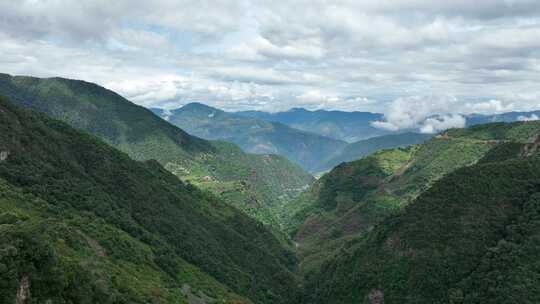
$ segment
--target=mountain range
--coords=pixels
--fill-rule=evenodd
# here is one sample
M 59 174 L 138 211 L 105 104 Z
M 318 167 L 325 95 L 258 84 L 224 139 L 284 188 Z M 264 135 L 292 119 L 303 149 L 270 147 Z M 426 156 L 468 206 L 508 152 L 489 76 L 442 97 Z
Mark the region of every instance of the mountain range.
M 258 154 L 277 154 L 285 157 L 312 173 L 318 175 L 331 169 L 342 162 L 355 160 L 377 150 L 421 143 L 433 135 L 412 132 L 406 130 L 391 132 L 372 127 L 370 122 L 383 119 L 384 115 L 379 113 L 331 111 L 322 110 L 312 111 L 301 108 L 294 108 L 285 112 L 272 113 L 257 111 L 250 111 L 231 113 L 199 103 L 191 103 L 175 110 L 151 109 L 154 113 L 191 134 L 203 138 L 213 140 L 220 139 L 238 144 L 246 152 Z M 493 122 L 507 122 L 538 119 L 540 112 L 512 112 L 490 115 L 473 114 L 465 116 L 467 126 Z M 341 136 L 346 133 L 350 136 Z
M 540 121 L 478 125 L 465 129 L 453 129 L 440 134 L 420 145 L 379 151 L 359 160 L 339 165 L 323 177 L 291 204 L 289 229 L 298 245 L 301 262 L 300 271 L 307 280 L 307 303 L 356 303 L 369 300 L 373 297 L 384 297 L 385 303 L 400 303 L 404 298 L 406 303 L 433 303 L 438 301 L 452 303 L 454 297 L 468 299 L 474 304 L 479 299 L 497 299 L 491 303 L 503 303 L 512 297 L 510 283 L 499 290 L 475 289 L 489 281 L 474 283 L 485 276 L 509 275 L 510 263 L 498 273 L 492 272 L 490 254 L 494 250 L 501 251 L 500 259 L 509 259 L 507 249 L 497 248 L 503 242 L 518 242 L 514 237 L 502 232 L 514 225 L 529 225 L 529 216 L 536 217 L 536 213 L 520 212 L 536 201 L 534 194 L 540 190 L 540 170 L 537 153 Z M 538 231 L 530 231 L 524 237 L 529 238 L 524 248 L 540 245 L 535 236 Z M 522 291 L 518 296 L 529 299 L 537 297 L 534 292 Z M 535 259 L 537 254 L 516 249 L 516 253 Z M 522 261 L 525 270 L 534 272 L 535 266 Z M 517 277 L 526 278 L 526 272 L 516 272 Z M 483 263 L 487 265 L 475 270 L 475 266 Z
M 346 142 L 308 132 L 295 129 L 280 123 L 266 121 L 261 119 L 248 117 L 226 112 L 200 103 L 190 103 L 178 109 L 166 112 L 158 109 L 151 109 L 157 114 L 173 124 L 193 135 L 207 139 L 220 139 L 232 142 L 238 145 L 246 152 L 260 154 L 277 154 L 285 157 L 309 171 L 313 171 L 320 163 L 320 159 L 324 159 L 347 146 Z
M 156 160 L 168 170 L 183 180 L 215 194 L 264 223 L 277 227 L 279 224 L 272 206 L 280 206 L 290 198 L 296 195 L 313 181 L 312 176 L 286 159 L 276 155 L 264 155 L 246 154 L 235 145 L 222 141 L 207 141 L 193 136 L 159 118 L 143 107 L 135 105 L 116 93 L 94 84 L 82 81 L 59 78 L 44 79 L 0 74 L 0 94 L 8 98 L 15 104 L 41 112 L 63 121 L 78 129 L 91 133 L 137 160 Z
M 228 302 L 233 303 L 274 303 L 287 303 L 296 294 L 295 258 L 271 233 L 258 223 L 214 196 L 180 180 L 153 160 L 138 162 L 94 136 L 76 130 L 64 123 L 34 112 L 21 110 L 1 98 L 0 103 L 0 267 L 0 298 L 2 303 L 20 303 L 30 296 L 38 303 L 192 303 Z
M 306 248 L 303 270 L 308 278 L 304 303 L 534 303 L 540 300 L 538 285 L 540 269 L 535 261 L 540 257 L 538 249 L 540 245 L 540 165 L 538 152 L 540 128 L 539 122 L 481 125 L 463 130 L 451 130 L 416 148 L 381 152 L 365 159 L 338 168 L 310 193 L 315 199 L 302 218 L 308 216 L 297 232 L 297 237 Z M 317 244 L 329 244 L 326 250 L 314 249 Z M 360 183 L 357 187 L 347 181 L 352 178 Z
M 339 139 L 351 143 L 364 139 L 391 133 L 389 132 L 372 126 L 370 122 L 384 119 L 382 114 L 378 113 L 362 112 L 329 111 L 323 110 L 310 111 L 303 108 L 293 108 L 287 111 L 271 113 L 259 111 L 245 111 L 237 112 L 236 114 L 248 117 L 252 117 L 274 122 L 278 122 L 297 129 L 318 134 L 332 138 Z
M 281 112 L 245 111 L 235 113 L 239 115 L 258 118 L 269 121 L 282 123 L 291 127 L 302 130 L 345 141 L 351 143 L 378 136 L 408 132 L 414 132 L 419 131 L 413 128 L 396 131 L 391 131 L 375 128 L 370 124 L 374 121 L 383 121 L 385 115 L 381 113 L 363 112 L 354 111 L 352 112 L 333 110 L 318 110 L 312 111 L 302 108 L 293 108 L 287 111 Z M 538 120 L 540 117 L 540 111 L 530 111 L 528 112 L 510 112 L 495 114 L 471 114 L 461 115 L 465 118 L 466 126 L 495 122 L 510 122 L 524 120 Z
M 168 122 L 175 113 L 151 111 L 135 105 L 115 93 L 91 83 L 59 78 L 41 79 L 0 74 L 0 101 L 0 303 L 165 303 L 206 304 L 217 303 L 256 304 L 507 303 L 540 303 L 540 123 L 535 112 L 469 116 L 468 128 L 447 130 L 435 135 L 408 133 L 382 135 L 347 144 L 322 167 L 338 164 L 315 181 L 310 174 L 280 155 L 246 153 L 233 143 L 196 137 Z M 190 112 L 178 115 L 221 137 L 232 131 L 247 137 L 241 128 L 275 126 L 264 119 L 244 117 L 195 104 L 199 117 Z M 305 133 L 282 123 L 277 123 L 289 134 Z

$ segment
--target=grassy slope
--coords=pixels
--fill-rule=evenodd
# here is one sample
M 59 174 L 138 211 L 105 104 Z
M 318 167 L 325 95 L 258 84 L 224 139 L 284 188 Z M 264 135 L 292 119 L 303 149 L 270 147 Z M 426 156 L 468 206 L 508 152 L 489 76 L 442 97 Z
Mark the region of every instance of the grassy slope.
M 261 225 L 210 194 L 184 184 L 154 161 L 137 162 L 94 137 L 73 129 L 63 122 L 47 118 L 40 114 L 18 109 L 4 101 L 0 101 L 0 151 L 8 152 L 7 158 L 0 162 L 0 176 L 7 184 L 7 192 L 24 193 L 32 196 L 13 199 L 8 196 L 2 203 L 3 212 L 37 214 L 19 225 L 2 227 L 8 233 L 1 245 L 7 249 L 8 268 L 13 266 L 12 257 L 16 259 L 15 268 L 9 270 L 21 274 L 35 270 L 32 285 L 47 284 L 48 274 L 59 272 L 68 279 L 58 283 L 58 297 L 64 297 L 63 289 L 68 288 L 75 294 L 83 281 L 77 281 L 81 271 L 82 279 L 115 290 L 101 295 L 98 289 L 89 287 L 80 295 L 91 292 L 92 296 L 106 296 L 120 293 L 125 302 L 145 302 L 153 291 L 141 290 L 141 296 L 135 296 L 137 283 L 133 292 L 122 288 L 132 286 L 132 282 L 115 284 L 115 280 L 143 280 L 156 288 L 155 293 L 174 297 L 183 283 L 188 282 L 196 288 L 205 287 L 199 281 L 217 288 L 207 288 L 206 292 L 224 297 L 233 297 L 222 284 L 258 303 L 289 303 L 290 297 L 295 294 L 295 279 L 292 273 L 295 263 L 294 257 Z M 80 236 L 73 234 L 78 229 L 96 242 L 86 241 L 90 246 L 103 247 L 113 263 L 119 262 L 119 274 L 103 265 L 103 278 L 78 255 L 84 255 L 88 246 L 80 245 Z M 31 255 L 33 251 L 20 244 L 21 248 L 11 248 L 9 244 L 17 244 L 19 237 L 36 245 L 38 256 Z M 41 237 L 38 231 L 45 226 L 60 234 L 50 236 L 48 231 Z M 14 293 L 13 277 L 5 290 Z M 47 291 L 43 290 L 33 295 L 48 297 Z M 219 284 L 200 272 L 197 268 L 212 276 Z M 59 267 L 53 259 L 60 259 Z
M 28 77 L 13 77 L 0 73 L 0 94 L 8 97 L 16 104 L 46 113 L 55 118 L 65 121 L 76 128 L 84 130 L 101 138 L 137 160 L 155 159 L 182 179 L 212 191 L 223 198 L 229 203 L 245 211 L 264 223 L 279 226 L 277 219 L 269 206 L 281 204 L 284 199 L 297 194 L 293 189 L 299 189 L 311 183 L 313 179 L 309 174 L 280 157 L 275 157 L 247 155 L 233 145 L 220 142 L 210 142 L 189 135 L 180 129 L 159 118 L 146 109 L 133 104 L 115 93 L 93 84 L 85 82 L 58 78 L 43 79 Z
M 437 136 L 421 145 L 380 151 L 357 161 L 342 164 L 324 176 L 292 204 L 296 209 L 290 211 L 295 215 L 288 219 L 288 229 L 295 234 L 295 239 L 300 245 L 300 252 L 302 259 L 302 268 L 305 273 L 315 271 L 327 259 L 333 256 L 339 247 L 353 237 L 362 233 L 387 216 L 400 210 L 439 179 L 457 169 L 474 164 L 494 149 L 506 144 L 506 140 L 525 142 L 540 130 L 540 122 L 480 125 L 471 128 L 451 130 L 443 136 Z
M 307 287 L 306 301 L 310 303 L 375 303 L 374 298 L 384 296 L 384 303 L 538 303 L 540 299 L 540 249 L 540 160 L 537 154 L 522 159 L 515 143 L 502 143 L 477 164 L 456 170 L 438 181 L 399 214 L 388 218 L 379 224 L 371 231 L 346 243 L 339 251 L 336 259 L 325 264 L 320 272 L 312 277 Z M 485 139 L 492 137 L 494 133 L 485 128 L 483 134 L 472 135 L 468 130 L 455 132 Z M 516 132 L 517 137 L 527 137 L 526 133 Z

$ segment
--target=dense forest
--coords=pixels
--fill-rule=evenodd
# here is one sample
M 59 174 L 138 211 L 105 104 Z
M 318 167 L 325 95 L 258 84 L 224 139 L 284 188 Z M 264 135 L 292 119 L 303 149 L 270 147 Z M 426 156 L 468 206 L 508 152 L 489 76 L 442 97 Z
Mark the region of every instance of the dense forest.
M 538 303 L 539 269 L 540 169 L 538 152 L 540 129 L 539 121 L 481 124 L 463 129 L 450 129 L 434 136 L 402 135 L 418 144 L 408 145 L 393 134 L 371 141 L 359 159 L 341 163 L 317 180 L 279 155 L 252 155 L 225 141 L 208 141 L 191 136 L 166 121 L 110 92 L 92 84 L 61 79 L 12 78 L 6 75 L 0 83 L 0 91 L 15 101 L 0 99 L 0 303 L 256 303 L 306 304 L 311 303 Z M 390 140 L 396 148 L 383 149 Z

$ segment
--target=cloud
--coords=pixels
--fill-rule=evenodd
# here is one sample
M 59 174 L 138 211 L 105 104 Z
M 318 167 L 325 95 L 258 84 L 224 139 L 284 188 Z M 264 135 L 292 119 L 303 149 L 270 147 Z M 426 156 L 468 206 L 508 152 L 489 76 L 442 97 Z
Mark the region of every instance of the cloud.
M 460 128 L 465 126 L 465 118 L 460 114 L 458 114 L 460 110 L 459 105 L 460 103 L 458 99 L 452 96 L 435 96 L 411 96 L 397 99 L 390 104 L 384 114 L 384 120 L 371 122 L 371 125 L 378 128 L 391 131 L 395 131 L 403 129 L 417 129 L 423 133 L 434 133 L 446 129 L 455 127 Z M 442 113 L 452 113 L 450 114 L 440 114 Z
M 529 115 L 531 116 L 525 116 L 521 115 L 517 117 L 517 120 L 520 121 L 535 121 L 540 119 L 538 115 L 534 114 Z
M 316 109 L 320 108 L 385 112 L 385 120 L 373 123 L 383 129 L 421 128 L 423 122 L 434 115 L 481 113 L 487 114 L 540 108 L 540 39 L 540 2 L 535 0 L 479 1 L 378 0 L 329 2 L 322 0 L 271 1 L 267 0 L 158 0 L 154 1 L 56 0 L 0 0 L 0 72 L 41 76 L 58 76 L 88 80 L 104 85 L 143 105 L 172 107 L 195 99 L 228 109 L 245 109 L 278 110 L 301 106 Z M 405 110 L 408 105 L 415 108 L 413 112 Z M 440 121 L 429 125 L 442 125 Z M 443 121 L 455 120 L 447 117 Z
M 444 115 L 432 118 L 428 118 L 421 123 L 420 130 L 421 133 L 426 133 L 430 134 L 445 130 L 451 128 L 461 128 L 465 127 L 466 120 L 462 115 L 456 114 L 452 114 L 448 115 Z
M 491 114 L 507 112 L 513 111 L 517 106 L 513 103 L 506 103 L 500 100 L 492 99 L 486 101 L 468 102 L 463 105 L 463 109 L 461 109 L 461 113 L 466 114 L 471 114 L 475 113 L 478 114 Z
M 388 129 L 398 129 L 417 128 L 423 121 L 432 116 L 439 113 L 447 113 L 453 111 L 459 99 L 449 95 L 441 96 L 430 95 L 432 96 L 416 96 L 402 97 L 395 100 L 389 105 L 384 113 L 384 117 L 385 121 L 378 122 L 374 122 L 373 125 Z

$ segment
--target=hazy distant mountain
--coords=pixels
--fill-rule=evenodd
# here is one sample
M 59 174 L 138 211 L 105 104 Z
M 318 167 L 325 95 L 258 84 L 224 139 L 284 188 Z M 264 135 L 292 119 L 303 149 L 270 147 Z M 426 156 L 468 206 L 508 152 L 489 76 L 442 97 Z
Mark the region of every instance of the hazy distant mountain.
M 287 111 L 272 113 L 260 111 L 246 111 L 236 112 L 236 114 L 244 116 L 260 118 L 268 121 L 279 122 L 294 128 L 315 133 L 329 137 L 346 141 L 350 143 L 377 136 L 397 133 L 372 127 L 370 122 L 380 120 L 384 120 L 384 115 L 380 113 L 362 112 L 329 111 L 325 110 L 310 111 L 303 108 L 293 108 Z M 531 112 L 510 112 L 506 113 L 489 115 L 477 114 L 466 115 L 466 125 L 469 126 L 479 124 L 495 122 L 508 122 L 528 120 L 536 120 L 540 118 L 540 111 L 533 111 Z M 415 130 L 401 130 L 397 132 L 414 131 Z
M 329 137 L 346 141 L 351 143 L 359 140 L 391 133 L 391 132 L 373 127 L 370 122 L 383 119 L 383 114 L 378 113 L 362 112 L 329 111 L 323 110 L 310 111 L 302 108 L 294 108 L 285 112 L 280 112 L 272 113 L 257 111 L 249 111 L 237 112 L 236 114 L 249 117 L 254 117 L 270 121 L 282 123 L 294 128 L 315 133 Z
M 298 164 L 307 170 L 312 171 L 320 165 L 322 161 L 344 148 L 348 144 L 343 141 L 292 128 L 284 124 L 276 122 L 270 122 L 262 119 L 229 113 L 200 103 L 190 103 L 178 109 L 166 112 L 158 109 L 152 109 L 155 113 L 166 119 L 171 123 L 196 136 L 207 139 L 223 139 L 237 144 L 247 152 L 261 154 L 276 154 L 281 155 Z
M 337 153 L 318 167 L 316 171 L 321 172 L 331 169 L 343 162 L 347 162 L 359 159 L 378 150 L 391 148 L 402 147 L 421 143 L 433 136 L 432 134 L 424 134 L 408 132 L 406 133 L 392 134 L 374 137 L 349 144 L 342 150 Z
M 540 111 L 533 111 L 529 112 L 510 112 L 498 114 L 489 115 L 477 114 L 468 115 L 466 119 L 468 125 L 473 125 L 486 123 L 499 122 L 512 122 L 517 121 L 538 120 L 540 117 Z

